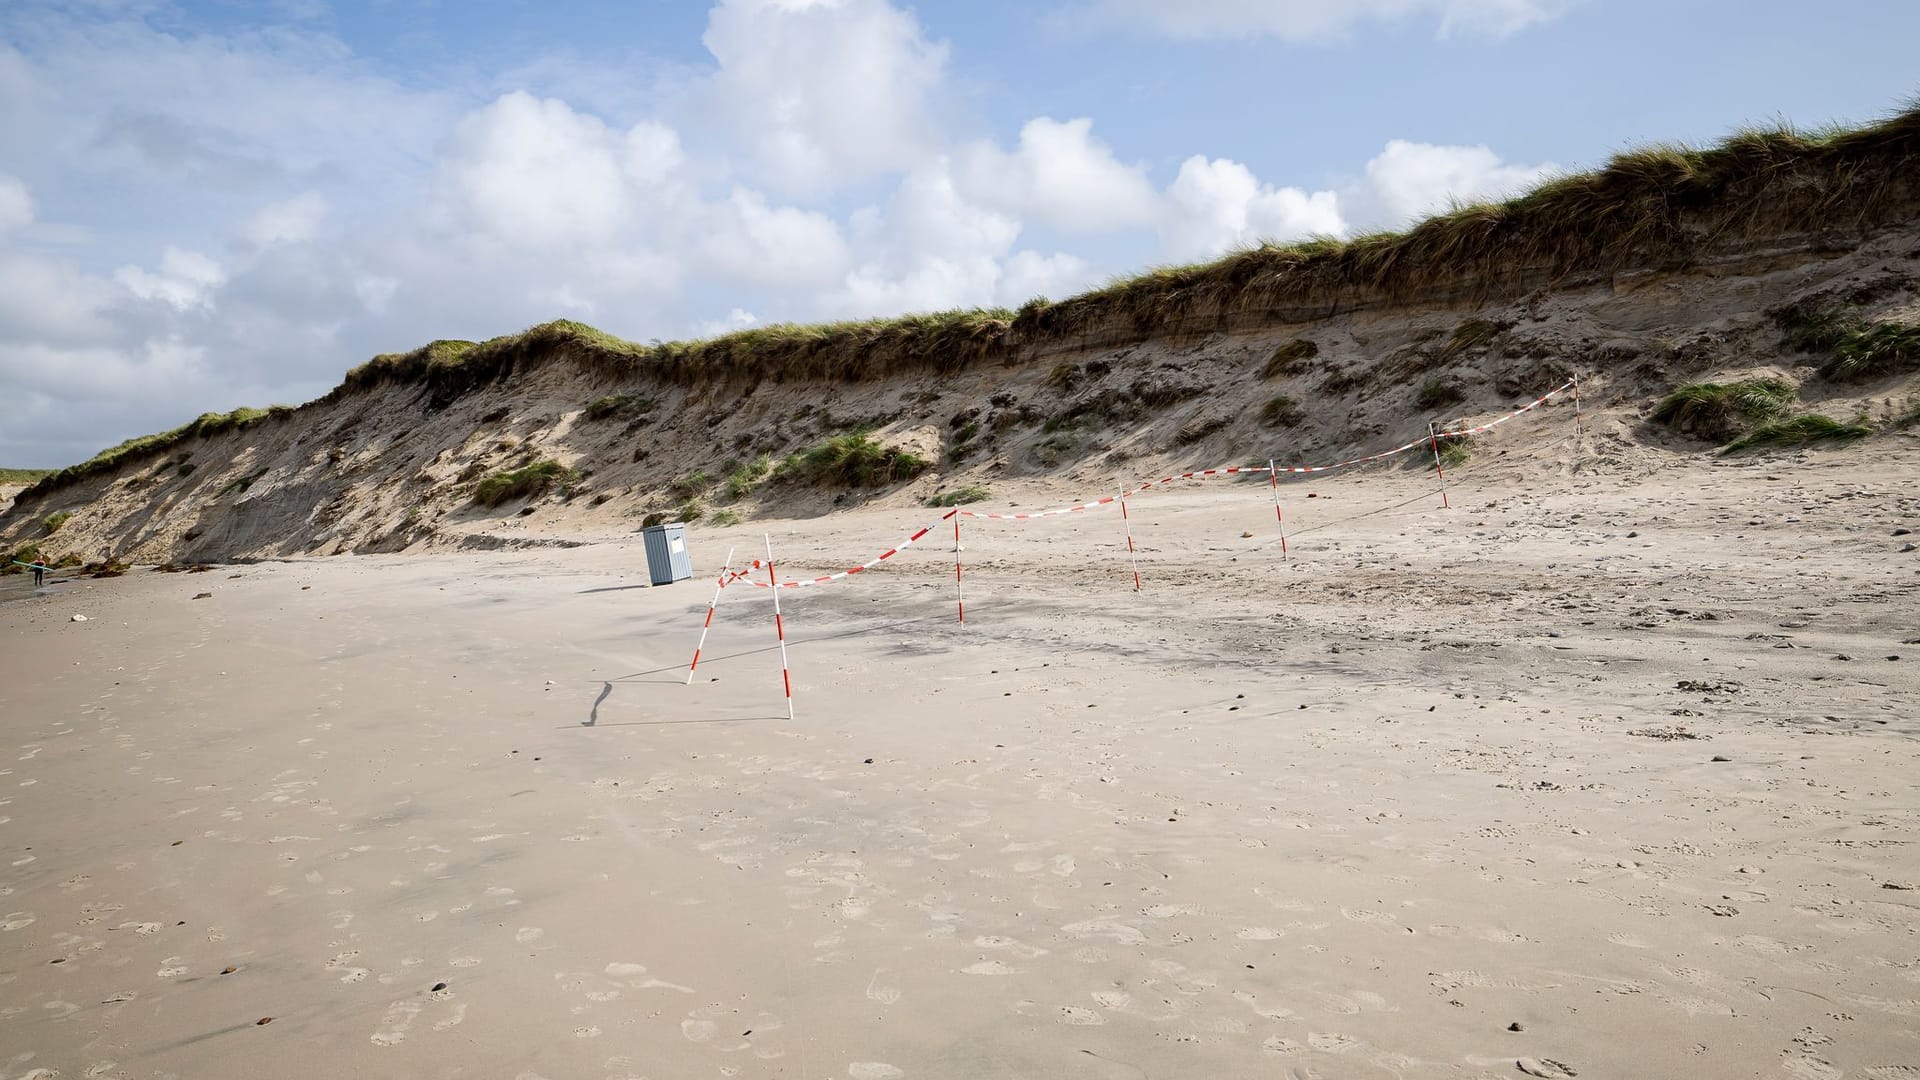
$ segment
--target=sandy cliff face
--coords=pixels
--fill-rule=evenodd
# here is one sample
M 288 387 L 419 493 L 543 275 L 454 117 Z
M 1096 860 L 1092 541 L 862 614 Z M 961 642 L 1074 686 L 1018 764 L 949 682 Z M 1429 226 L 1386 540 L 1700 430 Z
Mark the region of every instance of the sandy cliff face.
M 73 514 L 42 550 L 83 559 L 141 563 L 544 543 L 630 532 L 652 513 L 812 514 L 873 500 L 910 504 L 941 490 L 1045 476 L 1088 496 L 1162 469 L 1242 463 L 1312 463 L 1402 443 L 1428 422 L 1493 413 L 1580 374 L 1602 466 L 1632 471 L 1668 455 L 1712 450 L 1643 420 L 1658 397 L 1684 383 L 1771 374 L 1798 384 L 1802 408 L 1840 419 L 1890 417 L 1908 406 L 1912 372 L 1858 382 L 1829 382 L 1816 372 L 1822 356 L 1793 350 L 1784 338 L 1795 312 L 1840 307 L 1865 320 L 1915 318 L 1920 228 L 1908 221 L 1843 244 L 1810 235 L 1757 246 L 1677 272 L 1629 272 L 1570 288 L 1456 303 L 1408 303 L 1205 335 L 1140 332 L 1134 341 L 1089 348 L 1056 339 L 946 373 L 918 370 L 851 383 L 812 379 L 693 385 L 635 374 L 612 379 L 562 349 L 522 358 L 496 380 L 452 394 L 418 382 L 385 381 L 332 395 L 281 417 L 183 444 L 51 491 L 27 491 L 0 521 L 0 543 L 10 548 L 38 539 L 48 513 Z M 781 457 L 853 428 L 938 463 L 913 482 L 877 491 L 832 491 L 763 480 L 729 494 L 723 480 L 737 464 Z M 471 497 L 479 479 L 541 460 L 556 460 L 579 475 L 534 497 L 483 509 Z

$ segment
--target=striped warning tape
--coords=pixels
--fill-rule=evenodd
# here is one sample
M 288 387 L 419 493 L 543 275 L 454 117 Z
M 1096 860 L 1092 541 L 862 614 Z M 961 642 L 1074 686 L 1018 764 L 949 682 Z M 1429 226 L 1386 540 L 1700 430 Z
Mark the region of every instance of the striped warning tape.
M 1528 412 L 1576 385 L 1573 379 L 1498 418 L 1473 427 L 1436 432 L 1391 449 L 1326 465 L 1312 466 L 1227 466 L 1191 471 L 1142 482 L 1124 492 L 1075 505 L 1025 513 L 996 513 L 958 509 L 951 510 L 869 561 L 835 573 L 813 578 L 774 582 L 757 580 L 754 576 L 764 565 L 759 559 L 738 570 L 722 571 L 721 588 L 741 581 L 758 588 L 805 588 L 843 580 L 878 566 L 928 535 L 938 524 L 961 516 L 985 520 L 1026 521 L 1096 510 L 1118 504 L 1149 489 L 1179 481 L 1247 474 L 1308 474 L 1332 471 L 1389 458 L 1433 443 L 1436 439 L 1461 437 L 1485 432 Z
M 757 588 L 780 588 L 787 589 L 817 586 L 848 578 L 868 570 L 893 557 L 926 536 L 939 524 L 955 517 L 959 512 L 955 510 L 946 513 L 934 522 L 920 528 L 900 542 L 867 562 L 835 573 L 810 579 L 800 579 L 776 582 L 758 580 L 749 576 L 763 565 L 756 559 L 751 567 L 732 572 L 725 582 L 743 581 Z
M 1571 380 L 1536 399 L 1486 423 L 1471 427 L 1436 432 L 1438 438 L 1453 438 L 1482 433 L 1490 430 L 1540 406 L 1552 398 L 1567 391 L 1575 385 L 1575 380 Z

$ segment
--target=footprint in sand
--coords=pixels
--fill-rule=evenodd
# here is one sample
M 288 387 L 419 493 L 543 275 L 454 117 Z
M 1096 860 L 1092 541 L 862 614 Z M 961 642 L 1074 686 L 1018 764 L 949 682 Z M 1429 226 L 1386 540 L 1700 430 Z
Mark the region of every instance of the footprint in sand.
M 850 897 L 838 902 L 835 906 L 836 912 L 843 918 L 851 920 L 865 919 L 871 911 L 871 903 L 863 898 Z
M 886 969 L 877 969 L 871 978 L 865 992 L 867 998 L 879 1003 L 889 1005 L 895 1004 L 902 998 L 902 992 L 899 987 L 881 983 L 881 976 Z
M 1236 932 L 1236 939 L 1252 941 L 1275 940 L 1285 936 L 1281 930 L 1265 927 L 1250 927 L 1243 928 Z
M 1128 1007 L 1132 1001 L 1132 996 L 1124 991 L 1094 991 L 1091 996 L 1096 1003 L 1103 1008 L 1111 1010 L 1122 1010 Z
M 573 1033 L 576 1038 L 583 1039 L 598 1038 L 602 1033 L 601 1029 L 596 1026 L 576 1028 Z
M 171 978 L 188 973 L 188 969 L 184 964 L 184 957 L 167 957 L 162 961 L 163 967 L 156 972 L 156 976 L 162 978 Z
M 960 969 L 961 973 L 972 975 L 993 976 L 1001 976 L 1017 974 L 1018 970 L 996 960 L 989 960 L 973 964 Z
M 523 927 L 516 932 L 515 938 L 518 943 L 525 944 L 533 942 L 543 936 L 544 932 L 541 928 Z
M 24 912 L 12 912 L 7 915 L 4 920 L 0 920 L 0 931 L 12 932 L 33 924 L 37 920 L 33 914 Z
M 712 1039 L 718 1030 L 717 1025 L 711 1021 L 698 1019 L 686 1019 L 681 1022 L 681 1029 L 683 1036 L 690 1042 L 703 1043 Z
M 421 1003 L 407 1000 L 391 1003 L 381 1022 L 383 1027 L 371 1036 L 372 1043 L 377 1046 L 386 1047 L 397 1045 L 404 1040 L 406 1034 L 422 1009 Z
M 1055 1017 L 1057 1022 L 1073 1026 L 1098 1026 L 1106 1023 L 1105 1018 L 1095 1011 L 1086 1008 L 1074 1006 L 1060 1006 Z
M 906 1075 L 904 1071 L 890 1064 L 877 1062 L 854 1062 L 848 1066 L 848 1076 L 854 1080 L 898 1080 Z

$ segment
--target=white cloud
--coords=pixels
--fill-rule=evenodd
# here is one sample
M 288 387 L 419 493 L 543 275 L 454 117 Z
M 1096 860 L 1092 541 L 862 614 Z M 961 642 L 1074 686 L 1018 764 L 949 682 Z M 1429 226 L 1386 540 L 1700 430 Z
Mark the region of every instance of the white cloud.
M 712 265 L 725 278 L 762 285 L 815 285 L 838 278 L 847 269 L 849 254 L 838 225 L 823 213 L 768 205 L 764 194 L 737 187 L 729 199 L 711 212 L 702 245 Z
M 1397 22 L 1417 18 L 1433 20 L 1441 37 L 1459 32 L 1504 36 L 1558 15 L 1577 0 L 1098 0 L 1096 11 L 1110 19 L 1137 24 L 1178 38 L 1271 37 L 1293 42 L 1314 41 L 1336 37 L 1359 24 L 1369 22 Z
M 243 241 L 257 250 L 283 244 L 307 242 L 317 237 L 328 210 L 328 203 L 324 196 L 316 192 L 306 192 L 289 199 L 264 206 L 247 219 L 239 228 Z
M 764 167 L 763 184 L 800 192 L 826 191 L 889 170 L 911 167 L 939 142 L 929 117 L 929 99 L 942 79 L 948 48 L 926 41 L 915 17 L 883 0 L 722 0 L 712 9 L 703 42 L 719 64 L 710 88 L 716 108 L 727 119 L 749 156 Z
M 695 339 L 703 339 L 722 336 L 731 333 L 752 328 L 761 322 L 756 315 L 741 308 L 736 307 L 731 309 L 725 317 L 701 322 L 696 325 L 691 336 Z
M 1115 158 L 1110 147 L 1091 136 L 1092 120 L 1083 118 L 1062 122 L 1043 117 L 1030 120 L 1021 130 L 1019 148 L 1010 154 L 987 142 L 975 143 L 961 160 L 965 189 L 983 201 L 1007 210 L 1034 215 L 1047 224 L 1069 231 L 1108 231 L 1152 222 L 1157 196 L 1142 167 L 1124 165 Z
M 669 181 L 681 162 L 677 135 L 660 125 L 643 123 L 624 133 L 614 131 L 597 117 L 576 112 L 566 103 L 514 91 L 460 119 L 440 168 L 438 184 L 447 208 L 458 215 L 451 225 L 515 247 L 536 248 L 601 244 L 639 222 L 648 209 L 672 198 Z
M 127 290 L 140 299 L 161 302 L 181 311 L 209 304 L 215 291 L 226 281 L 226 274 L 220 264 L 206 255 L 169 246 L 163 253 L 159 271 L 149 271 L 136 266 L 123 266 L 113 275 Z
M 25 184 L 17 178 L 0 172 L 0 236 L 24 227 L 34 221 L 35 209 L 31 195 Z
M 1349 195 L 1356 212 L 1369 222 L 1394 227 L 1404 226 L 1416 218 L 1443 211 L 1454 203 L 1511 197 L 1535 186 L 1559 170 L 1553 163 L 1528 166 L 1505 163 L 1487 146 L 1446 146 L 1395 140 L 1365 166 L 1365 185 Z
M 1205 258 L 1264 240 L 1292 240 L 1318 234 L 1338 235 L 1347 231 L 1335 193 L 1329 191 L 1309 192 L 1296 188 L 1277 188 L 1260 182 L 1242 163 L 1196 155 L 1186 160 L 1167 193 L 1167 207 L 1160 228 L 1163 249 L 1170 257 L 1185 260 Z

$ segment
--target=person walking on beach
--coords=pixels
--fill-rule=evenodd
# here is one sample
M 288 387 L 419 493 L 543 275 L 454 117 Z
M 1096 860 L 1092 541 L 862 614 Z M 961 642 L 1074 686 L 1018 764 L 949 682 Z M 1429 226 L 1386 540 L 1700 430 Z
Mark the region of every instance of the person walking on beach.
M 47 567 L 42 558 L 36 556 L 31 565 L 34 579 L 34 587 L 37 589 L 42 587 L 44 583 L 44 577 Z

